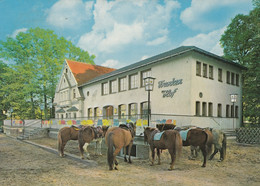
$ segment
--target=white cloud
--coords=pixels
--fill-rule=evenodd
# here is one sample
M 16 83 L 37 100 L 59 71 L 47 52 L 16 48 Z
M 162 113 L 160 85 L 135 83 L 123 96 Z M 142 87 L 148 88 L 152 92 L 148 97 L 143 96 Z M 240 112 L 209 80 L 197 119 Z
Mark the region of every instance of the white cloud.
M 92 15 L 91 12 L 93 4 L 93 2 L 91 1 L 85 3 L 81 0 L 60 0 L 54 4 L 47 12 L 47 19 L 46 21 L 50 24 L 60 28 L 72 28 L 79 27 L 79 26 L 82 22 L 83 21 L 90 19 Z
M 205 50 L 221 56 L 222 54 L 223 56 L 223 50 L 220 45 L 219 42 L 220 39 L 222 34 L 223 34 L 226 29 L 226 27 L 224 27 L 224 28 L 210 32 L 207 34 L 199 34 L 194 37 L 188 38 L 180 44 L 186 46 L 196 46 Z
M 151 46 L 158 45 L 163 43 L 167 40 L 167 36 L 164 36 L 157 38 L 152 41 L 147 42 L 147 45 Z
M 25 32 L 29 29 L 25 28 L 20 28 L 22 29 L 18 29 L 14 31 L 11 35 L 12 38 L 14 38 L 21 32 Z
M 180 8 L 180 4 L 176 1 L 167 1 L 162 5 L 155 1 L 142 1 L 138 2 L 134 0 L 130 1 L 100 1 L 98 0 L 94 6 L 93 16 L 94 14 L 94 24 L 92 28 L 92 31 L 82 35 L 78 43 L 78 46 L 93 53 L 97 54 L 101 52 L 114 52 L 129 44 L 158 45 L 167 41 L 167 34 L 169 33 L 168 29 L 172 14 L 173 9 Z
M 105 63 L 101 64 L 101 66 L 110 67 L 111 68 L 115 68 L 119 63 L 119 61 L 111 59 L 109 61 L 108 59 Z
M 208 18 L 207 14 L 210 13 L 218 8 L 223 7 L 237 8 L 235 6 L 239 4 L 244 4 L 251 3 L 251 0 L 207 0 L 209 1 L 201 0 L 192 0 L 191 5 L 191 6 L 185 9 L 181 14 L 180 18 L 184 24 L 185 24 L 189 27 L 195 30 L 204 30 L 204 31 L 212 29 L 217 24 L 216 21 L 210 20 Z M 221 12 L 219 16 L 218 18 L 221 18 Z

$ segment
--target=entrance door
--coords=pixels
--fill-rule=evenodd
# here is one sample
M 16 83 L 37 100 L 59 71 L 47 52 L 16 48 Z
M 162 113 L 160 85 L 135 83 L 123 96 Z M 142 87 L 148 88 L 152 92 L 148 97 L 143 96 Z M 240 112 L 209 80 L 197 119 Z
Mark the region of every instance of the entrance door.
M 108 106 L 104 107 L 104 116 L 103 114 L 104 117 L 109 119 L 113 118 L 113 106 Z

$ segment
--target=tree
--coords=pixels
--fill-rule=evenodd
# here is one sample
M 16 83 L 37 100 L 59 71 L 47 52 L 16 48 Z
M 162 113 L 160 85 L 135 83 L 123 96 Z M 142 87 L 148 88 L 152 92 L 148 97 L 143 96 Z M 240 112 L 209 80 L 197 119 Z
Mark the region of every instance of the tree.
M 0 57 L 1 57 L 14 63 L 10 65 L 10 69 L 6 74 L 6 78 L 10 80 L 7 87 L 3 88 L 6 92 L 6 100 L 10 101 L 11 105 L 16 105 L 17 109 L 24 113 L 25 108 L 28 116 L 23 116 L 24 117 L 35 118 L 37 109 L 42 103 L 44 107 L 45 118 L 47 116 L 48 104 L 53 101 L 56 86 L 65 58 L 68 58 L 72 60 L 82 61 L 89 63 L 94 64 L 94 55 L 89 56 L 88 52 L 81 49 L 75 46 L 69 41 L 62 37 L 59 38 L 53 31 L 39 28 L 33 28 L 35 29 L 30 29 L 26 32 L 21 32 L 14 38 L 8 37 L 6 41 L 0 41 Z M 22 116 L 22 112 L 18 114 Z M 12 79 L 16 81 L 11 81 Z
M 260 39 L 260 9 L 259 2 L 253 1 L 254 5 L 256 6 L 248 15 L 244 15 L 240 14 L 236 16 L 228 26 L 227 29 L 222 36 L 220 42 L 224 50 L 224 56 L 228 59 L 232 60 L 248 68 L 243 72 L 242 76 L 243 84 L 243 116 L 253 123 L 260 123 L 260 56 L 260 45 L 259 47 Z

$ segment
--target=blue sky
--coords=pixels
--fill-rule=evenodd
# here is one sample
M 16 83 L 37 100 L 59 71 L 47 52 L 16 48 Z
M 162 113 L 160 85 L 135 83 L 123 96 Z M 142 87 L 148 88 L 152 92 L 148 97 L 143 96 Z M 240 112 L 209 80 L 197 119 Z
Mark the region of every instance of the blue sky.
M 147 0 L 125 0 L 111 1 L 99 0 L 95 1 L 85 0 L 0 0 L 0 16 L 1 20 L 0 29 L 0 39 L 5 41 L 7 36 L 15 37 L 20 32 L 24 32 L 28 29 L 38 27 L 53 30 L 57 35 L 62 36 L 71 41 L 78 46 L 92 54 L 96 55 L 95 64 L 116 68 L 120 68 L 183 45 L 193 45 L 221 56 L 223 52 L 219 44 L 219 39 L 224 32 L 227 26 L 237 14 L 248 14 L 253 9 L 251 0 L 167 0 L 163 1 Z

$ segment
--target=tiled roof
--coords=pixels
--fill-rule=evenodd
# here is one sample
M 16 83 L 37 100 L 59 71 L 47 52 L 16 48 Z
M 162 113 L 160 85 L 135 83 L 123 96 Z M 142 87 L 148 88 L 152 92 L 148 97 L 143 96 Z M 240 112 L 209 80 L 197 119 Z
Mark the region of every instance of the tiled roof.
M 66 61 L 77 82 L 79 86 L 95 78 L 104 74 L 109 73 L 115 70 L 117 70 L 116 69 L 104 67 L 96 65 L 89 64 L 81 62 L 73 61 L 66 59 Z
M 177 48 L 160 54 L 146 59 L 122 68 L 103 75 L 97 77 L 88 82 L 85 83 L 80 86 L 82 86 L 96 82 L 104 79 L 118 75 L 135 69 L 149 65 L 160 62 L 165 59 L 166 59 L 178 56 L 188 52 L 194 51 L 199 53 L 213 58 L 219 60 L 220 62 L 230 64 L 238 67 L 242 69 L 246 69 L 247 68 L 243 66 L 230 60 L 228 60 L 224 58 L 214 54 L 206 51 L 194 46 L 182 46 Z

